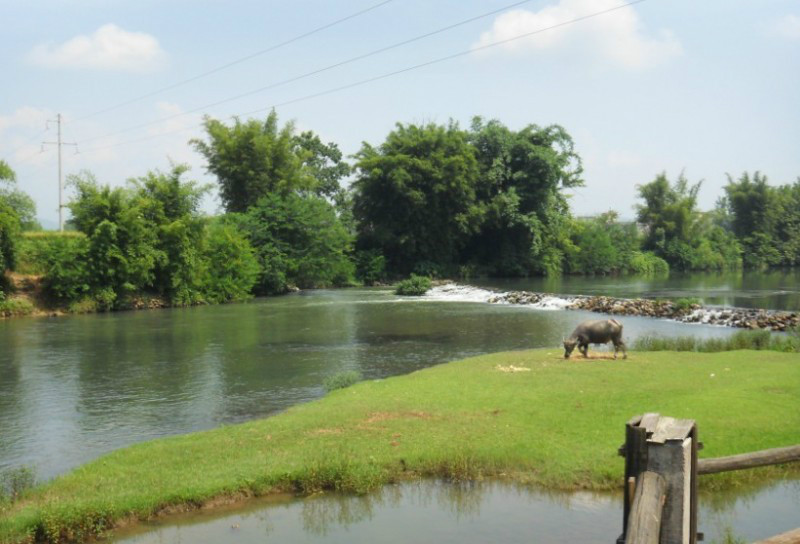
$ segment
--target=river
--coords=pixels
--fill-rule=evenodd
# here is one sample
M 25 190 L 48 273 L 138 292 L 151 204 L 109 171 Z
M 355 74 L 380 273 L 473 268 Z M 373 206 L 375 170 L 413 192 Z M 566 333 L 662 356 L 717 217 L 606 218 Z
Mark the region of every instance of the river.
M 354 368 L 370 379 L 402 374 L 442 362 L 495 351 L 557 346 L 579 321 L 598 314 L 469 302 L 470 298 L 424 297 L 411 299 L 394 296 L 389 288 L 308 291 L 281 297 L 260 299 L 244 304 L 50 318 L 25 318 L 0 321 L 0 470 L 23 465 L 33 467 L 40 480 L 49 479 L 106 452 L 144 440 L 216 427 L 274 414 L 290 406 L 322 396 L 325 377 Z M 800 308 L 800 275 L 797 270 L 765 273 L 674 276 L 668 279 L 566 278 L 557 280 L 495 281 L 473 283 L 500 289 L 523 289 L 570 294 L 608 294 L 620 297 L 701 297 L 706 303 L 795 310 Z M 733 329 L 626 316 L 625 335 L 629 342 L 641 334 L 718 336 L 732 334 Z

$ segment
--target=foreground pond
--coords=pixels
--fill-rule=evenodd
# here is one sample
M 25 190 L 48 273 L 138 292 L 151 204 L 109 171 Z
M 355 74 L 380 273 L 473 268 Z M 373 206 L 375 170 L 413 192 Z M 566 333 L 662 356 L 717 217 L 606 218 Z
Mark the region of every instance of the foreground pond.
M 402 374 L 447 361 L 490 352 L 551 346 L 556 349 L 578 321 L 599 315 L 576 311 L 551 311 L 520 307 L 396 297 L 389 289 L 354 289 L 310 292 L 234 305 L 66 317 L 0 321 L 0 469 L 22 465 L 33 466 L 40 480 L 49 478 L 119 447 L 154 438 L 205 429 L 273 414 L 290 406 L 322 396 L 324 378 L 346 370 L 359 370 L 367 380 Z M 733 334 L 729 328 L 680 324 L 664 320 L 622 317 L 628 342 L 643 334 L 712 336 Z
M 361 497 L 322 495 L 301 500 L 281 499 L 255 500 L 234 512 L 192 513 L 165 523 L 146 524 L 114 540 L 118 544 L 159 544 L 236 542 L 243 544 L 269 542 L 347 543 L 351 542 L 444 543 L 527 542 L 606 544 L 614 541 L 621 531 L 621 496 L 613 494 L 578 493 L 543 493 L 503 483 L 461 484 L 424 483 L 390 486 L 376 493 Z M 726 530 L 749 542 L 795 528 L 800 521 L 800 483 L 782 482 L 758 491 L 701 496 L 699 527 L 707 542 L 719 541 Z

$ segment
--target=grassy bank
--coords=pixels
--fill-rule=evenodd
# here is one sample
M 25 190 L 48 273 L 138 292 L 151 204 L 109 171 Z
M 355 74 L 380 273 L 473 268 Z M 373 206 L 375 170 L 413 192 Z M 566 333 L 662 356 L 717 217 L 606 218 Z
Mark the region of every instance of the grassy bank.
M 81 539 L 153 515 L 219 501 L 279 491 L 308 493 L 324 489 L 361 492 L 391 481 L 422 476 L 458 478 L 504 477 L 552 488 L 619 488 L 623 463 L 615 451 L 623 440 L 623 424 L 633 415 L 648 411 L 697 419 L 704 446 L 703 458 L 800 443 L 800 355 L 763 351 L 743 351 L 709 354 L 663 352 L 631 354 L 627 361 L 563 359 L 559 349 L 494 354 L 446 364 L 401 377 L 363 383 L 333 392 L 319 401 L 297 406 L 275 417 L 209 431 L 148 442 L 114 452 L 36 490 L 0 514 L 0 542 L 18 542 L 32 536 L 50 541 Z M 706 478 L 703 482 L 732 483 L 783 473 L 789 469 L 775 468 Z

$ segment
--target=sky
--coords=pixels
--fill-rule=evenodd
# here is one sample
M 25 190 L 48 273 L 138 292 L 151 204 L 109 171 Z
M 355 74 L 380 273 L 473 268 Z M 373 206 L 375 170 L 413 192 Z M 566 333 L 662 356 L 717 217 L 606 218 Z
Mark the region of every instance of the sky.
M 698 203 L 702 209 L 712 209 L 730 175 L 759 170 L 775 185 L 794 182 L 800 175 L 800 0 L 641 0 L 630 5 L 618 0 L 299 0 L 158 0 L 0 0 L 0 155 L 16 172 L 19 187 L 34 198 L 44 227 L 57 226 L 58 186 L 56 146 L 40 144 L 57 140 L 55 117 L 61 113 L 63 141 L 78 145 L 63 147 L 64 176 L 88 170 L 101 182 L 116 186 L 155 169 L 168 170 L 171 162 L 189 164 L 191 180 L 214 182 L 188 140 L 203 137 L 202 115 L 231 122 L 233 116 L 263 119 L 273 107 L 281 122 L 292 121 L 298 130 L 312 130 L 350 156 L 365 142 L 378 146 L 397 123 L 458 122 L 466 128 L 475 115 L 499 120 L 513 129 L 558 124 L 568 130 L 583 161 L 585 185 L 571 194 L 572 211 L 581 217 L 615 209 L 626 219 L 635 216 L 636 188 L 664 171 L 673 180 L 683 172 L 690 182 L 703 181 Z M 222 211 L 214 193 L 202 205 L 208 214 Z

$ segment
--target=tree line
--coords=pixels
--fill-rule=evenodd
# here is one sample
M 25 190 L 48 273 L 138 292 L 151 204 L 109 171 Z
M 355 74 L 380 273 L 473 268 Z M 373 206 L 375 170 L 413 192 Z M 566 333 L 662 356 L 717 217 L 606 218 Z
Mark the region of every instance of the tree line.
M 155 296 L 172 305 L 220 302 L 285 292 L 291 289 L 380 283 L 411 274 L 436 277 L 513 276 L 572 274 L 659 274 L 674 270 L 707 270 L 742 267 L 792 266 L 800 262 L 800 179 L 789 185 L 771 186 L 760 172 L 729 179 L 715 209 L 706 213 L 696 208 L 700 182 L 692 184 L 682 175 L 671 183 L 663 173 L 639 187 L 635 222 L 622 222 L 614 211 L 587 220 L 572 216 L 567 191 L 584 185 L 582 162 L 569 135 L 562 127 L 529 125 L 515 132 L 498 121 L 476 117 L 466 129 L 455 123 L 397 124 L 380 145 L 364 144 L 348 163 L 335 143 L 325 143 L 312 131 L 298 133 L 291 122 L 281 125 L 274 111 L 264 120 L 235 120 L 228 124 L 207 117 L 204 138 L 189 142 L 206 159 L 207 171 L 215 176 L 225 213 L 211 218 L 200 213 L 200 200 L 211 188 L 186 179 L 186 166 L 174 165 L 168 172 L 152 171 L 117 188 L 99 183 L 88 171 L 69 177 L 74 194 L 69 203 L 71 236 L 20 237 L 23 231 L 37 230 L 34 201 L 16 188 L 14 172 L 0 160 L 0 269 L 13 270 L 21 260 L 35 265 L 50 296 L 60 303 L 93 309 L 116 309 L 140 303 L 143 297 Z

